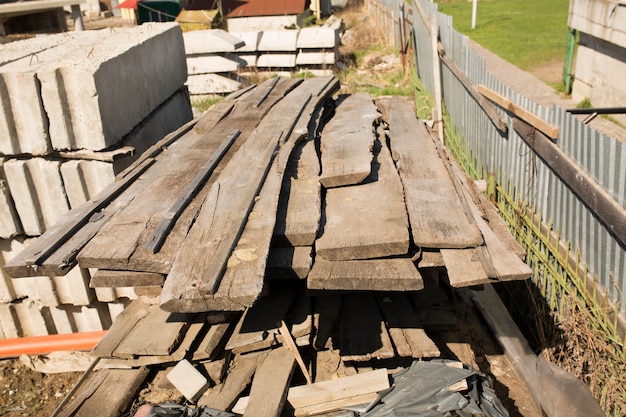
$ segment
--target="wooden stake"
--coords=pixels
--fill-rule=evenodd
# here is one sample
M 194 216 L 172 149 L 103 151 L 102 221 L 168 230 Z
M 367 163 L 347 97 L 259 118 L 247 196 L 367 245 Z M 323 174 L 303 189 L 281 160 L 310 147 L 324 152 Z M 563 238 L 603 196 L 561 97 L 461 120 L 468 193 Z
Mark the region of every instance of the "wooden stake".
M 281 325 L 279 330 L 283 337 L 285 346 L 291 350 L 298 364 L 306 379 L 308 385 L 312 383 L 311 378 L 300 354 L 298 349 L 284 320 L 281 320 Z

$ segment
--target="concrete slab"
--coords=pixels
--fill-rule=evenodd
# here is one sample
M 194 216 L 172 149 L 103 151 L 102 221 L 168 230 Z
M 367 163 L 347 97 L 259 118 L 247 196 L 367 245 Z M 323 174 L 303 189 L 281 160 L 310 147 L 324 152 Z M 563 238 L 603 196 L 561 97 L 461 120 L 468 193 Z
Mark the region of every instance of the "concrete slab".
M 66 194 L 70 204 L 70 208 L 75 208 L 81 205 L 95 196 L 105 187 L 114 181 L 115 177 L 112 163 L 92 160 L 72 160 L 61 164 L 60 169 Z
M 298 54 L 296 58 L 296 65 L 324 65 L 333 66 L 337 62 L 339 55 L 338 50 L 334 48 L 329 49 L 331 50 L 301 50 Z
M 26 298 L 10 304 L 13 313 L 14 321 L 20 337 L 44 336 L 50 334 L 54 329 L 51 318 L 47 310 L 37 301 Z
M 188 91 L 186 87 L 182 87 L 171 96 L 140 123 L 118 143 L 117 147 L 133 147 L 134 151 L 132 156 L 119 159 L 113 162 L 113 172 L 116 175 L 125 169 L 153 144 L 189 121 L 193 119 L 193 114 Z
M 109 310 L 109 314 L 111 318 L 112 322 L 113 320 L 114 322 L 117 317 L 124 309 L 127 304 L 128 303 L 121 301 L 116 302 L 108 303 L 107 306 Z
M 205 30 L 191 31 L 183 33 L 185 51 L 187 55 L 226 52 L 232 52 L 238 50 L 245 45 L 244 41 L 236 36 L 220 29 Z
M 0 50 L 0 66 L 17 60 L 26 57 L 32 56 L 36 61 L 36 57 L 32 54 L 37 54 L 44 50 L 60 46 L 68 42 L 74 38 L 74 32 L 69 32 L 65 33 L 61 33 L 14 41 L 4 44 Z
M 50 121 L 49 129 L 52 146 L 55 150 L 76 149 L 101 150 L 115 144 L 184 84 L 187 74 L 182 33 L 177 23 L 152 23 L 133 28 L 128 31 L 109 31 L 85 54 L 84 50 L 66 55 L 55 64 L 38 69 L 37 77 L 41 84 L 41 94 L 46 112 Z
M 237 57 L 245 63 L 244 68 L 251 68 L 256 67 L 257 61 L 257 54 L 255 53 L 252 53 L 248 54 L 241 54 Z
M 263 31 L 258 47 L 258 51 L 267 52 L 271 51 L 288 52 L 294 52 L 297 50 L 298 30 L 270 30 L 266 31 Z
M 207 54 L 203 55 L 187 56 L 186 62 L 189 75 L 226 72 L 234 72 L 246 66 L 246 62 L 238 57 L 237 55 L 231 54 L 220 55 L 218 54 Z
M 60 162 L 46 160 L 42 158 L 33 158 L 26 160 L 13 159 L 5 161 L 4 168 L 7 181 L 25 234 L 29 236 L 37 236 L 42 234 L 47 228 L 51 226 L 63 215 L 69 211 L 69 206 L 60 172 Z
M 21 335 L 18 327 L 16 324 L 16 318 L 14 310 L 11 304 L 7 303 L 0 303 L 0 328 L 2 335 L 2 339 L 9 339 L 21 337 Z
M 79 267 L 74 267 L 66 276 L 56 277 L 51 277 L 54 290 L 60 304 L 68 304 L 78 306 L 90 305 L 95 299 L 95 293 L 93 289 L 89 288 L 89 284 L 90 276 L 88 270 Z
M 311 48 L 315 49 L 320 48 L 334 48 L 340 44 L 340 39 L 338 31 L 329 27 L 308 27 L 300 29 L 300 31 L 297 40 L 297 48 Z
M 39 156 L 48 154 L 52 148 L 49 136 L 49 121 L 44 108 L 40 90 L 40 85 L 36 72 L 47 65 L 53 65 L 62 56 L 73 50 L 84 51 L 99 38 L 93 31 L 84 31 L 80 36 L 72 35 L 68 37 L 56 47 L 48 47 L 48 41 L 41 41 L 36 38 L 32 47 L 24 44 L 16 48 L 8 47 L 15 50 L 15 55 L 12 59 L 8 55 L 2 58 L 4 62 L 0 67 L 0 135 L 3 139 L 0 143 L 0 153 L 6 155 L 30 154 Z M 27 54 L 28 51 L 38 51 Z
M 296 66 L 296 53 L 274 53 L 272 54 L 260 54 L 258 57 L 256 66 L 259 68 L 292 68 Z
M 54 324 L 56 334 L 66 334 L 73 333 L 77 331 L 71 314 L 68 315 L 67 307 L 63 306 L 56 306 L 54 307 L 50 307 L 49 310 L 52 321 Z
M 48 134 L 48 122 L 39 93 L 36 75 L 32 73 L 1 73 L 0 78 L 0 135 L 3 139 L 0 143 L 0 154 L 9 155 L 29 154 L 38 155 L 47 155 L 51 150 L 51 145 Z
M 242 40 L 245 44 L 245 45 L 237 49 L 237 54 L 241 54 L 245 52 L 256 52 L 263 32 L 261 31 L 245 31 L 243 32 L 228 32 L 232 35 Z
M 188 88 L 191 95 L 216 94 L 224 94 L 233 92 L 238 90 L 244 86 L 244 83 L 235 76 L 231 74 L 232 78 L 219 74 L 202 74 L 200 75 L 190 75 L 187 81 Z
M 20 298 L 37 296 L 37 289 L 35 281 L 32 277 L 14 279 L 5 274 L 1 268 L 16 255 L 23 250 L 30 240 L 26 239 L 22 236 L 9 239 L 0 239 L 0 302 L 10 302 Z
M 0 179 L 0 238 L 4 239 L 8 239 L 21 233 L 21 225 L 15 209 L 14 204 L 7 186 L 6 181 Z
M 0 159 L 0 239 L 9 239 L 21 233 L 21 225 L 4 175 L 3 166 L 4 160 Z

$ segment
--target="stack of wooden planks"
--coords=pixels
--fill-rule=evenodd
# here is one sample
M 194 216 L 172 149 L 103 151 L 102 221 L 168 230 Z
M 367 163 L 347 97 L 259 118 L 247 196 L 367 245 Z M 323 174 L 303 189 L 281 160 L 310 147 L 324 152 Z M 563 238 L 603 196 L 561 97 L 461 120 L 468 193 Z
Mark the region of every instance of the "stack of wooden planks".
M 409 100 L 398 98 L 372 99 L 366 93 L 330 98 L 339 87 L 336 78 L 290 79 L 276 78 L 225 99 L 202 116 L 167 137 L 140 158 L 94 199 L 74 210 L 4 267 L 11 276 L 62 275 L 77 263 L 84 268 L 98 268 L 91 281 L 91 287 L 140 287 L 142 293 L 159 297 L 161 309 L 171 312 L 243 311 L 255 303 L 275 278 L 306 279 L 309 290 L 417 291 L 424 287 L 420 269 L 437 266 L 452 286 L 457 287 L 529 277 L 531 272 L 520 258 L 523 254 L 493 209 L 416 116 Z
M 158 142 L 95 198 L 72 211 L 4 267 L 11 276 L 61 275 L 75 265 L 97 269 L 90 282 L 91 287 L 133 287 L 141 297 L 128 305 L 93 352 L 110 367 L 134 369 L 122 375 L 118 369 L 101 369 L 95 383 L 86 385 L 62 416 L 97 410 L 104 396 L 111 395 L 108 380 L 120 387 L 120 403 L 111 407 L 111 417 L 125 407 L 147 377 L 146 367 L 163 366 L 187 359 L 204 364 L 211 388 L 198 394 L 198 404 L 251 416 L 278 416 L 288 404 L 296 415 L 307 415 L 371 401 L 384 387 L 379 374 L 375 381 L 356 379 L 355 385 L 335 386 L 319 368 L 330 362 L 350 376 L 349 364 L 436 357 L 441 353 L 426 331 L 456 326 L 444 307 L 450 288 L 530 277 L 531 269 L 522 262 L 523 253 L 494 209 L 415 114 L 411 101 L 403 98 L 373 99 L 365 94 L 333 96 L 339 88 L 338 80 L 333 77 L 302 80 L 275 78 L 230 96 L 199 117 Z M 295 375 L 338 395 L 314 396 L 315 388 L 289 388 Z

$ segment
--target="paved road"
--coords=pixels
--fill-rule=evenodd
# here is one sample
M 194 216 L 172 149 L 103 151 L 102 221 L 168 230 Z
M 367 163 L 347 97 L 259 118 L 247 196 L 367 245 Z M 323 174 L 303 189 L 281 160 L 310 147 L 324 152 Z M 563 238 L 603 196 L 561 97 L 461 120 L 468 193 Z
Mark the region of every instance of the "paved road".
M 485 59 L 486 69 L 501 81 L 512 89 L 540 105 L 550 108 L 555 104 L 566 109 L 575 108 L 577 104 L 571 99 L 560 96 L 554 89 L 535 76 L 522 70 L 508 62 L 471 40 L 468 40 L 468 44 L 481 56 Z M 622 141 L 626 141 L 626 130 L 618 125 L 600 117 L 596 117 L 589 125 L 597 130 Z M 583 120 L 585 116 L 579 116 Z

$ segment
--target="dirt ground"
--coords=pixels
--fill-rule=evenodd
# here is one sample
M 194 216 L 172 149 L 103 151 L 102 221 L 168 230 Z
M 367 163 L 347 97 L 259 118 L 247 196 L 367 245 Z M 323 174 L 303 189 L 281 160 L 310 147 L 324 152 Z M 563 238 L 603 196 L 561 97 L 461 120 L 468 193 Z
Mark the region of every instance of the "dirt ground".
M 496 391 L 512 416 L 538 417 L 528 393 L 523 387 L 523 383 L 518 379 L 510 363 L 500 350 L 481 319 L 472 308 L 465 307 L 458 316 L 463 318 L 459 332 L 441 332 L 433 335 L 446 357 L 458 359 L 495 378 Z M 81 372 L 72 372 L 56 374 L 44 374 L 33 371 L 16 359 L 0 360 L 0 416 L 50 416 L 81 376 Z M 362 12 L 356 9 L 352 15 L 345 14 L 345 20 L 352 19 L 347 25 L 353 32 L 354 42 L 343 46 L 341 51 L 348 56 L 352 50 L 362 48 L 364 43 L 377 40 Z M 162 381 L 155 381 L 142 391 L 135 407 L 144 402 L 155 402 L 176 400 L 179 395 L 172 391 L 172 387 Z M 120 18 L 94 19 L 85 19 L 85 25 L 87 29 L 124 26 Z M 380 71 L 380 63 L 384 61 L 380 51 L 373 51 L 370 58 L 366 57 L 363 61 L 369 63 L 358 70 L 366 72 L 371 80 L 375 65 L 379 65 L 375 71 Z M 544 75 L 536 74 L 546 81 L 554 77 L 553 72 L 561 70 L 555 65 L 540 70 Z M 391 71 L 401 69 L 402 62 L 396 61 L 383 70 Z M 0 43 L 23 38 L 24 36 L 0 37 Z M 372 79 L 381 79 L 376 74 Z M 70 28 L 73 23 L 69 20 Z

